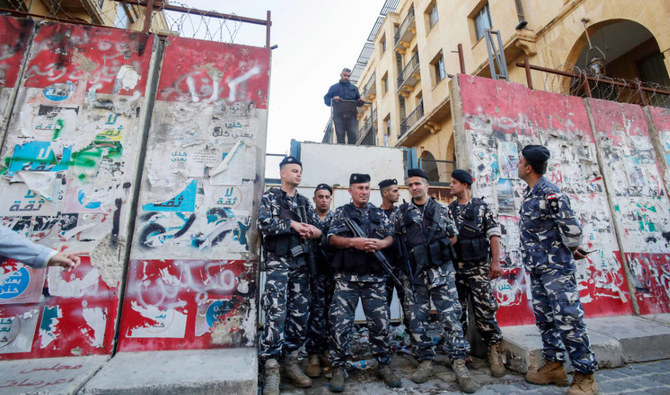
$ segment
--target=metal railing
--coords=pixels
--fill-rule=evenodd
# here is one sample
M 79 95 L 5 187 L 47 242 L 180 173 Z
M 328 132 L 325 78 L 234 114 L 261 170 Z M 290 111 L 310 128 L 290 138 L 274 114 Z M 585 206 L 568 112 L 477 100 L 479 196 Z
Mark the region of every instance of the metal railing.
M 357 134 L 357 141 L 358 141 L 365 136 L 372 130 L 375 128 L 375 124 L 377 115 L 377 111 L 375 110 L 368 119 L 366 119 L 362 126 L 358 129 Z
M 407 80 L 414 72 L 419 66 L 419 56 L 417 51 L 410 59 L 408 63 L 399 74 L 397 79 L 398 83 L 398 89 L 400 89 Z
M 395 34 L 394 39 L 394 44 L 397 45 L 401 38 L 409 28 L 411 24 L 414 20 L 415 19 L 415 15 L 414 8 L 410 8 L 407 15 L 403 21 L 398 28 L 398 30 Z
M 425 171 L 428 176 L 428 181 L 433 185 L 439 185 L 446 186 L 450 185 L 451 178 L 451 174 L 456 168 L 456 162 L 447 160 L 424 159 L 420 158 L 419 161 L 419 168 Z
M 364 87 L 362 97 L 367 97 L 367 96 L 372 90 L 376 88 L 376 73 L 373 73 L 368 81 Z
M 400 125 L 400 133 L 399 138 L 405 135 L 424 115 L 423 101 L 420 101 L 417 107 L 404 119 Z

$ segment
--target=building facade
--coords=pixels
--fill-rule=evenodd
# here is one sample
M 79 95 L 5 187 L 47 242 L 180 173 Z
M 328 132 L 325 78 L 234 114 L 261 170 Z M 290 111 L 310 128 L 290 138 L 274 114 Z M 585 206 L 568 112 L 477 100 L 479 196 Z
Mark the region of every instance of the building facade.
M 516 66 L 527 58 L 532 65 L 572 72 L 598 72 L 607 77 L 645 81 L 668 89 L 670 64 L 670 31 L 667 27 L 670 5 L 667 0 L 647 0 L 642 8 L 639 3 L 626 0 L 399 0 L 386 2 L 385 7 L 395 7 L 378 18 L 358 60 L 353 73 L 362 96 L 369 102 L 359 112 L 359 144 L 413 147 L 433 182 L 448 182 L 455 159 L 449 83 L 451 77 L 462 71 L 458 47 L 462 46 L 462 63 L 466 74 L 488 77 L 492 76 L 487 47 L 487 33 L 491 38 L 490 44 L 501 43 L 510 82 L 526 84 L 526 69 Z M 533 70 L 530 73 L 536 89 L 562 93 L 580 94 L 573 79 Z M 610 87 L 592 89 L 593 96 L 605 99 L 655 104 L 653 97 L 641 98 L 639 93 L 618 94 Z M 500 74 L 499 68 L 494 66 L 494 74 Z

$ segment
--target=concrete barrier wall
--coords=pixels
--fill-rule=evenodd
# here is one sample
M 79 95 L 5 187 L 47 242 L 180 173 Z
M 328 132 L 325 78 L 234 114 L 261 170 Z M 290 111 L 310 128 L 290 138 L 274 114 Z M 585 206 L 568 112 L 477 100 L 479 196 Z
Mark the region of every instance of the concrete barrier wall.
M 0 358 L 14 358 L 100 354 L 111 353 L 132 209 L 131 205 L 142 137 L 142 123 L 147 105 L 146 90 L 154 41 L 152 36 L 118 30 L 41 22 L 32 32 L 32 41 L 2 151 L 3 166 L 0 182 L 0 216 L 3 225 L 52 248 L 83 252 L 82 265 L 68 274 L 60 268 L 33 270 L 11 261 L 4 264 L 1 286 L 0 331 L 6 334 L 0 347 Z M 19 20 L 11 20 L 2 26 L 28 26 Z
M 117 338 L 121 350 L 187 349 L 254 345 L 256 322 L 256 295 L 257 237 L 252 226 L 262 186 L 265 149 L 270 50 L 171 37 L 164 42 L 151 35 L 115 29 L 41 22 L 36 28 L 22 20 L 1 17 L 0 37 L 10 37 L 16 41 L 2 41 L 0 67 L 6 76 L 24 70 L 16 96 L 8 83 L 3 87 L 0 114 L 5 114 L 15 100 L 2 150 L 0 214 L 1 224 L 50 247 L 83 252 L 82 265 L 69 274 L 56 267 L 37 271 L 12 260 L 2 264 L 0 278 L 0 359 L 110 354 Z M 20 60 L 25 41 L 31 48 L 23 67 Z M 6 46 L 14 42 L 13 52 Z
M 483 197 L 498 210 L 503 231 L 504 275 L 493 283 L 500 308 L 498 318 L 502 325 L 534 323 L 530 302 L 529 282 L 521 261 L 519 233 L 519 211 L 525 185 L 517 176 L 516 166 L 521 148 L 527 144 L 544 144 L 552 153 L 546 177 L 561 188 L 571 199 L 572 206 L 583 228 L 582 245 L 588 250 L 594 250 L 587 259 L 577 263 L 577 282 L 587 317 L 633 314 L 638 303 L 642 312 L 667 312 L 667 283 L 663 269 L 667 270 L 668 240 L 662 235 L 670 230 L 667 195 L 658 169 L 643 110 L 639 107 L 595 100 L 590 101 L 541 91 L 532 91 L 521 85 L 470 76 L 459 75 L 452 85 L 456 151 L 459 166 L 471 169 L 475 176 L 474 195 Z M 636 195 L 630 193 L 627 165 L 632 167 L 630 173 L 646 186 Z M 649 285 L 640 285 L 640 272 Z M 647 222 L 653 222 L 656 229 L 652 232 Z M 631 296 L 631 289 L 637 295 L 634 300 Z

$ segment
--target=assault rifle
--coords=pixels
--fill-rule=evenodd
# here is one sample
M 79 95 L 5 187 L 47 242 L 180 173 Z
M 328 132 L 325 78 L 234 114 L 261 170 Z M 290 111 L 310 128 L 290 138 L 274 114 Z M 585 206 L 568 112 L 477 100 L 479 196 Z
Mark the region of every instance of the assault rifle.
M 411 289 L 414 290 L 414 277 L 411 263 L 406 243 L 404 239 L 404 232 L 397 239 L 400 257 L 399 258 L 405 266 L 405 268 L 410 284 Z M 404 226 L 402 230 L 404 231 Z
M 378 250 L 373 253 L 373 255 L 375 258 L 382 266 L 387 273 L 400 288 L 405 288 L 404 284 L 398 279 L 393 272 L 392 266 L 386 257 L 383 252 Z M 358 224 L 352 220 L 348 218 L 343 219 L 345 225 L 349 230 L 356 237 L 368 238 L 368 237 Z
M 316 277 L 318 273 L 318 270 L 314 251 L 314 247 L 311 239 L 307 239 L 309 240 L 304 240 L 302 244 L 297 247 L 302 247 L 302 252 L 307 253 L 307 263 L 311 274 Z M 301 223 L 308 223 L 307 218 L 306 210 L 306 206 L 298 206 L 297 211 L 298 216 Z

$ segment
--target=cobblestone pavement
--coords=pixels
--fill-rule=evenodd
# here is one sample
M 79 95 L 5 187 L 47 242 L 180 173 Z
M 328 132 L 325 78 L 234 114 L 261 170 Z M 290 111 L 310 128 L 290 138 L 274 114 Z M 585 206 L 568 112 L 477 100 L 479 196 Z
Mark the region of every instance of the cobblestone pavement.
M 434 378 L 423 384 L 416 384 L 409 379 L 417 363 L 411 356 L 400 354 L 395 354 L 390 365 L 402 376 L 402 387 L 393 390 L 387 387 L 376 377 L 374 368 L 363 370 L 351 369 L 347 378 L 345 394 L 372 394 L 376 395 L 397 393 L 410 394 L 450 394 L 459 393 L 453 370 L 438 361 L 434 362 L 435 373 Z M 631 364 L 621 368 L 601 370 L 596 373 L 596 379 L 601 394 L 670 394 L 670 359 L 652 362 Z M 470 368 L 473 379 L 480 385 L 477 394 L 497 395 L 526 394 L 558 395 L 566 393 L 568 387 L 538 386 L 527 383 L 521 374 L 509 370 L 503 378 L 491 378 L 486 360 L 474 358 Z M 327 378 L 314 379 L 311 389 L 298 389 L 288 384 L 283 384 L 283 394 L 329 394 Z

